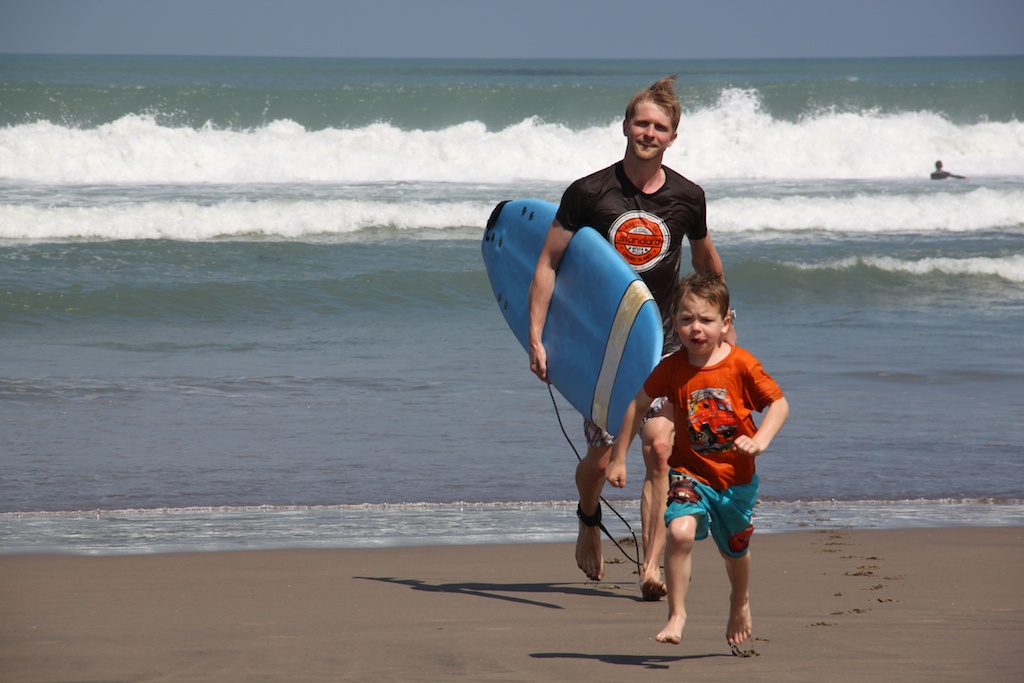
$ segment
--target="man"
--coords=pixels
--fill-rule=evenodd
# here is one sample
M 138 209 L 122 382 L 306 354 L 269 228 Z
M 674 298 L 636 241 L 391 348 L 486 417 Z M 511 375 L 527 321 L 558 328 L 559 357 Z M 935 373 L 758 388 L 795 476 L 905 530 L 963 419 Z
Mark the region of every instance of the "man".
M 693 270 L 723 273 L 721 261 L 707 232 L 705 195 L 701 188 L 662 164 L 664 154 L 676 139 L 682 109 L 675 91 L 675 77 L 665 78 L 635 95 L 628 104 L 622 128 L 627 143 L 623 161 L 576 181 L 566 190 L 539 257 L 529 295 L 531 371 L 547 382 L 547 358 L 542 339 L 557 269 L 574 232 L 585 225 L 601 231 L 645 280 L 660 308 L 665 332 L 665 354 L 677 350 L 680 345 L 671 325 L 671 297 L 679 278 L 684 236 L 689 241 Z M 673 409 L 663 400 L 657 400 L 649 413 L 641 434 L 646 473 L 641 496 L 641 520 L 645 555 L 640 585 L 645 600 L 656 601 L 667 592 L 661 577 L 661 558 L 665 543 L 664 514 L 668 490 L 668 464 L 674 436 Z M 579 532 L 575 556 L 579 567 L 593 581 L 603 577 L 600 529 L 600 498 L 615 438 L 592 423 L 586 422 L 588 452 L 575 471 L 579 497 Z
M 943 180 L 948 178 L 965 179 L 965 176 L 954 174 L 943 169 L 943 164 L 941 160 L 935 161 L 935 171 L 932 172 L 930 176 L 932 180 Z

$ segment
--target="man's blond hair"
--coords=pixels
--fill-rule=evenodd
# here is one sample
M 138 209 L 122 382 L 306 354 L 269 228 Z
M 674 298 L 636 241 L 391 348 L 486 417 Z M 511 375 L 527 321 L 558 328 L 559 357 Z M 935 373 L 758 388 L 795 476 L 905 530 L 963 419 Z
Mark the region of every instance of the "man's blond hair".
M 633 118 L 639 105 L 646 102 L 651 102 L 664 111 L 670 117 L 673 133 L 677 130 L 681 117 L 681 107 L 675 88 L 677 77 L 673 75 L 660 79 L 632 97 L 627 106 L 625 116 L 627 122 Z

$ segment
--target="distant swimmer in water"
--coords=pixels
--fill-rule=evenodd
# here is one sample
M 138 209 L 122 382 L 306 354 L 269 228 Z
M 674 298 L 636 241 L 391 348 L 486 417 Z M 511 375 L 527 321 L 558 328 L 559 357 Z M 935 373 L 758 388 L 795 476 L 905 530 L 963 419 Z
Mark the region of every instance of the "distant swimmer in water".
M 943 165 L 941 160 L 935 162 L 935 171 L 931 173 L 931 180 L 941 180 L 949 178 L 965 179 L 965 176 L 957 175 L 944 170 L 943 169 Z

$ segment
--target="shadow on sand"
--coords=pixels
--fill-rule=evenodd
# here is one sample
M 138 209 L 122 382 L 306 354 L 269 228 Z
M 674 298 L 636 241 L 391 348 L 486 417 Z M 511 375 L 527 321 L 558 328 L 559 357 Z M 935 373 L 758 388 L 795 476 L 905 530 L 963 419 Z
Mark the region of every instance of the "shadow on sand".
M 610 597 L 635 601 L 637 598 L 610 590 L 613 586 L 609 584 L 609 589 L 602 589 L 599 583 L 595 588 L 575 583 L 498 584 L 474 582 L 439 584 L 430 584 L 422 580 L 410 579 L 400 579 L 392 577 L 377 577 L 355 576 L 355 579 L 369 580 L 407 586 L 414 590 L 429 592 L 470 595 L 554 609 L 564 609 L 560 605 L 522 597 L 515 594 L 556 594 L 578 596 L 595 596 Z

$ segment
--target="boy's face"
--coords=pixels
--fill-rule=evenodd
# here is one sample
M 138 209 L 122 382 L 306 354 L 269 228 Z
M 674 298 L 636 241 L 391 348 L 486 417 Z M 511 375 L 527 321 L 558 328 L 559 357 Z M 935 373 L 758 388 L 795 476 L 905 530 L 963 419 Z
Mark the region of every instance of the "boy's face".
M 723 317 L 718 307 L 705 300 L 694 297 L 689 297 L 679 302 L 673 318 L 674 327 L 691 361 L 706 361 L 720 347 L 731 324 L 729 319 Z

